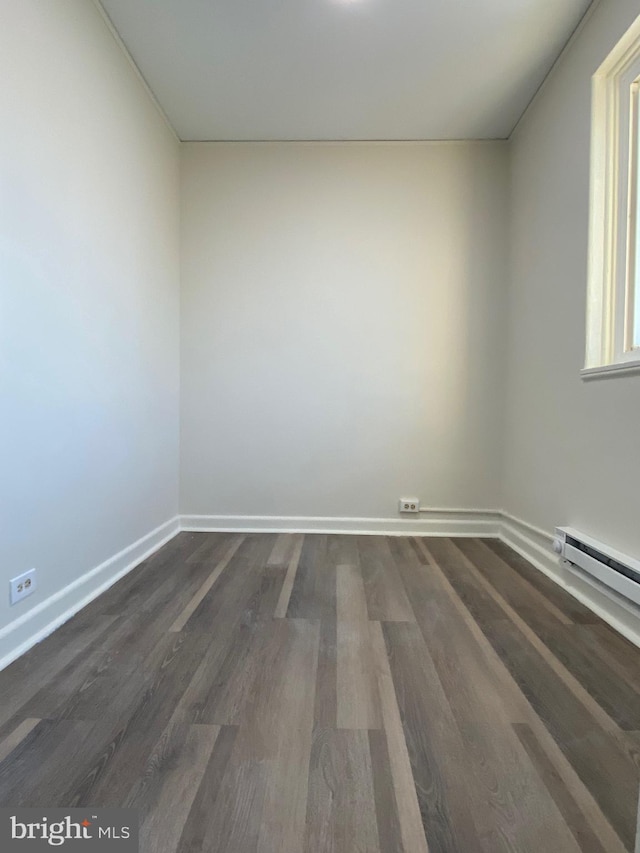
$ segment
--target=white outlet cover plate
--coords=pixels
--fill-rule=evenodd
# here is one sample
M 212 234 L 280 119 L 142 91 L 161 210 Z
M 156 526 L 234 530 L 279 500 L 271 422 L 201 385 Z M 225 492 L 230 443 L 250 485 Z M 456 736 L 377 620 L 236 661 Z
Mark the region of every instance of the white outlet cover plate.
M 13 605 L 32 594 L 36 588 L 36 570 L 32 569 L 10 580 L 10 604 Z
M 419 499 L 415 498 L 401 498 L 399 501 L 399 512 L 404 513 L 410 513 L 414 514 L 420 512 L 420 503 Z

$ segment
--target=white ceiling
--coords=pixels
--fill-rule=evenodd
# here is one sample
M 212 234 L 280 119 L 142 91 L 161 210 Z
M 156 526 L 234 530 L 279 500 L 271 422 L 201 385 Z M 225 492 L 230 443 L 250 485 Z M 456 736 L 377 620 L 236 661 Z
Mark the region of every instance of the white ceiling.
M 428 139 L 507 138 L 592 0 L 101 0 L 105 10 L 176 131 L 182 140 L 309 139 Z

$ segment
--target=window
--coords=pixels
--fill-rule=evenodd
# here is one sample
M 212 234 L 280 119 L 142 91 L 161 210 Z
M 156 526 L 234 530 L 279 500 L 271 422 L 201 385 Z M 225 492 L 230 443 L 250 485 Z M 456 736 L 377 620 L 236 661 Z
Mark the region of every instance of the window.
M 632 130 L 632 157 L 631 184 L 633 188 L 633 196 L 630 220 L 632 229 L 631 236 L 633 243 L 633 255 L 631 283 L 629 288 L 628 299 L 630 347 L 637 352 L 640 348 L 640 218 L 638 214 L 640 187 L 640 79 L 636 79 L 631 86 L 632 100 L 631 114 Z
M 640 16 L 610 54 L 593 77 L 589 280 L 588 284 L 586 361 L 583 375 L 640 370 Z

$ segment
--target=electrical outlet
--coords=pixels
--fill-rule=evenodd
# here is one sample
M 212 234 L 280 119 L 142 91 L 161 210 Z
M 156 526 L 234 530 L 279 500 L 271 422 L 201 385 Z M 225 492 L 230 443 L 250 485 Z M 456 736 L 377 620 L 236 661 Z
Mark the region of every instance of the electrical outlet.
M 419 513 L 420 509 L 420 503 L 419 499 L 413 498 L 401 498 L 399 501 L 399 513 Z
M 14 605 L 21 600 L 32 594 L 36 588 L 36 570 L 33 569 L 10 580 L 10 604 Z

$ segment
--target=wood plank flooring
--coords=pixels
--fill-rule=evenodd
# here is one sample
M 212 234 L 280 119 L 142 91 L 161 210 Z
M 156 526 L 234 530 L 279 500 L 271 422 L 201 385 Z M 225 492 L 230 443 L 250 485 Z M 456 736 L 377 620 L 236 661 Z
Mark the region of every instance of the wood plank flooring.
M 122 806 L 139 810 L 142 853 L 541 853 L 638 853 L 637 824 L 640 757 L 640 651 L 503 544 L 493 540 L 323 535 L 182 533 L 0 675 L 0 806 Z

